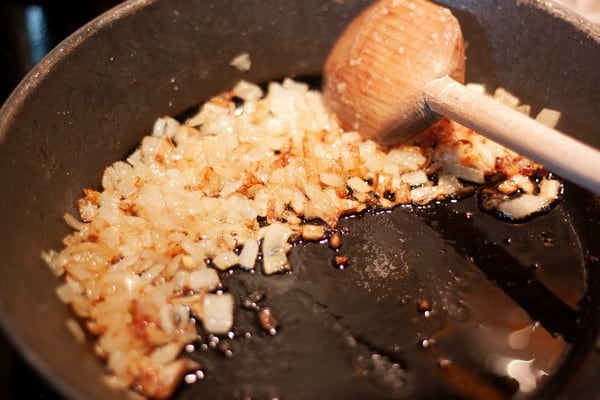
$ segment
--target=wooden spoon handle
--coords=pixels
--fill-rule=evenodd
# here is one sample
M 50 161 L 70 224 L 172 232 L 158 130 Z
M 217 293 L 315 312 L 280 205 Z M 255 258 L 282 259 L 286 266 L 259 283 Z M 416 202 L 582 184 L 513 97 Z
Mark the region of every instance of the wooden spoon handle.
M 425 100 L 432 110 L 453 120 L 477 132 L 490 139 L 542 164 L 549 170 L 600 195 L 600 151 L 595 149 L 553 129 L 549 128 L 519 112 L 501 104 L 487 96 L 474 92 L 447 76 L 429 82 L 424 89 Z

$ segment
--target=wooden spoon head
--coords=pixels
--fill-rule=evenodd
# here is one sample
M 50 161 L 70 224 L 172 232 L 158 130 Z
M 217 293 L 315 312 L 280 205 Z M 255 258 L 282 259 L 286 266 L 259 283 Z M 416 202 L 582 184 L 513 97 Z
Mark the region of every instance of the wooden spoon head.
M 338 116 L 342 125 L 346 129 L 359 131 L 363 136 L 385 144 L 398 143 L 424 130 L 441 118 L 428 108 L 423 96 L 423 88 L 428 82 L 447 75 L 460 82 L 464 82 L 465 60 L 463 39 L 459 24 L 449 10 L 425 0 L 380 0 L 365 10 L 347 27 L 334 46 L 325 63 L 323 89 L 326 102 Z

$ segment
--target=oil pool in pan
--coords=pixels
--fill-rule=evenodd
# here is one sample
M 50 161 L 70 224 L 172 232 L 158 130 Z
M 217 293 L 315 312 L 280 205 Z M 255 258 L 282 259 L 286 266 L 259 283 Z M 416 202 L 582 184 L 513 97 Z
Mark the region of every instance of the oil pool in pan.
M 454 399 L 479 398 L 494 399 L 519 398 L 533 394 L 560 369 L 578 333 L 578 306 L 585 289 L 584 256 L 566 204 L 561 204 L 550 213 L 523 224 L 507 224 L 479 211 L 474 196 L 460 202 L 421 207 L 400 207 L 391 212 L 369 213 L 344 219 L 341 223 L 342 245 L 337 251 L 325 244 L 301 243 L 291 251 L 290 261 L 294 267 L 291 273 L 267 277 L 260 272 L 231 271 L 223 274 L 223 285 L 237 297 L 235 330 L 225 337 L 206 336 L 186 349 L 203 367 L 178 392 L 177 398 L 186 399 L 207 392 L 216 398 L 345 399 L 439 398 Z M 343 268 L 336 268 L 335 256 L 348 257 Z

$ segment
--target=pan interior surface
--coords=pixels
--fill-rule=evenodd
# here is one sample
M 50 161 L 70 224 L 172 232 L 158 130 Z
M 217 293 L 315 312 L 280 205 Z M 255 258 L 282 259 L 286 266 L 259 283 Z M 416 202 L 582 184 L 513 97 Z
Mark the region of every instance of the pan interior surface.
M 301 243 L 293 249 L 290 260 L 295 269 L 289 274 L 267 277 L 260 272 L 233 271 L 222 276 L 226 290 L 235 294 L 238 303 L 235 328 L 228 337 L 201 336 L 190 356 L 203 366 L 203 379 L 181 390 L 180 398 L 193 398 L 205 392 L 220 398 L 347 398 L 351 399 L 436 398 L 524 398 L 536 392 L 550 376 L 557 374 L 579 330 L 577 308 L 585 287 L 583 252 L 563 207 L 524 225 L 504 224 L 478 211 L 474 197 L 457 204 L 440 204 L 429 207 L 400 207 L 391 212 L 369 213 L 342 221 L 343 247 L 335 252 L 325 244 Z M 267 306 L 278 321 L 277 334 L 273 335 L 261 328 L 256 310 Z M 336 268 L 332 259 L 339 253 L 350 258 L 344 269 Z
M 219 338 L 203 335 L 188 353 L 204 367 L 195 384 L 182 386 L 175 397 L 189 399 L 210 393 L 211 398 L 436 398 L 520 398 L 561 392 L 584 365 L 597 376 L 598 355 L 593 349 L 598 327 L 600 286 L 598 272 L 598 199 L 568 184 L 563 202 L 551 213 L 521 225 L 508 225 L 478 211 L 474 198 L 422 208 L 401 206 L 392 212 L 366 214 L 343 220 L 343 245 L 339 252 L 350 259 L 343 271 L 332 266 L 333 251 L 323 244 L 301 243 L 291 251 L 292 273 L 270 277 L 236 270 L 222 277 L 227 289 L 236 294 L 236 327 L 232 335 Z M 72 208 L 82 188 L 98 183 L 104 166 L 127 155 L 159 115 L 177 114 L 243 79 L 258 82 L 319 73 L 325 54 L 343 27 L 368 1 L 290 3 L 286 1 L 258 2 L 195 2 L 182 0 L 131 1 L 87 26 L 53 52 L 22 84 L 0 113 L 0 176 L 4 185 L 0 201 L 0 243 L 4 255 L 0 275 L 0 309 L 3 325 L 28 360 L 70 398 L 116 398 L 100 382 L 104 369 L 87 344 L 75 343 L 63 322 L 72 316 L 53 293 L 58 283 L 43 266 L 39 253 L 58 246 L 67 229 L 59 217 Z M 560 128 L 598 144 L 600 117 L 593 108 L 600 103 L 600 83 L 589 79 L 600 62 L 600 36 L 560 18 L 539 1 L 490 1 L 443 0 L 459 16 L 467 42 L 469 81 L 484 82 L 489 89 L 502 85 L 536 107 L 550 106 L 565 112 Z M 276 335 L 262 331 L 254 308 L 243 308 L 245 300 L 255 301 L 260 306 L 270 307 L 280 324 Z M 247 75 L 227 66 L 232 57 L 248 50 L 254 63 Z M 548 65 L 541 74 L 539 64 Z

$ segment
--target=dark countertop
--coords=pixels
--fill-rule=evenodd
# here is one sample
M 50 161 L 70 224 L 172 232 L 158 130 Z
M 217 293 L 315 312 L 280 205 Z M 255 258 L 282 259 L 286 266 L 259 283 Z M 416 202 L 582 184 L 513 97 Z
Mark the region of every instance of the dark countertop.
M 37 1 L 1 0 L 0 5 L 0 101 L 2 104 L 28 71 L 39 62 L 41 58 L 65 38 L 87 22 L 122 1 L 120 0 L 41 0 Z M 17 399 L 22 400 L 57 400 L 62 398 L 23 360 L 6 337 L 0 331 L 0 399 L 7 400 Z

